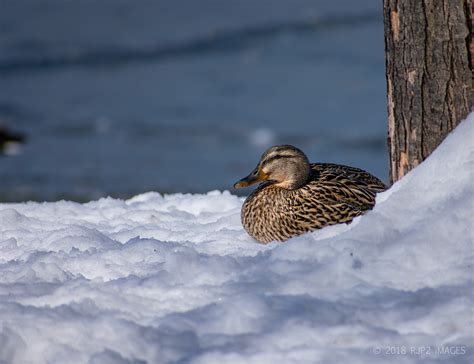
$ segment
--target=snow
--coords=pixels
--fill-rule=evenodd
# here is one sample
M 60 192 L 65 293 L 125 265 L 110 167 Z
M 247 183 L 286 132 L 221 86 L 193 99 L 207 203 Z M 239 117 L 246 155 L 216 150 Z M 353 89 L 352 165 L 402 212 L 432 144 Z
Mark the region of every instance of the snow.
M 0 204 L 0 363 L 393 363 L 473 363 L 473 309 L 474 115 L 470 115 L 427 160 L 384 193 L 378 195 L 376 208 L 348 225 L 337 225 L 281 243 L 257 244 L 243 231 L 240 222 L 241 199 L 227 192 L 210 192 L 204 195 L 146 193 L 125 201 L 108 198 L 84 204 L 69 202 Z

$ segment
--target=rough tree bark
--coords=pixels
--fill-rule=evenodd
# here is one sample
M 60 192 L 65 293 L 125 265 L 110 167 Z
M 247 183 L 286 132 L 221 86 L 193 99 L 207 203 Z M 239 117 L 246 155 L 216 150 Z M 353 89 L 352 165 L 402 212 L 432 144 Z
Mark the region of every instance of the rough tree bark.
M 472 0 L 384 0 L 385 47 L 388 106 L 390 176 L 391 182 L 396 181 L 424 160 L 442 141 L 449 132 L 469 113 L 472 103 L 471 43 L 471 12 Z

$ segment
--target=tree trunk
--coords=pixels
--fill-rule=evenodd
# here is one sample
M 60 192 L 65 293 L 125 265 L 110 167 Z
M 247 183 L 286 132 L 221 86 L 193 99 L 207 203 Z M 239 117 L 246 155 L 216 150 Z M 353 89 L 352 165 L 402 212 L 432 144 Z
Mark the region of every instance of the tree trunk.
M 390 175 L 391 182 L 395 182 L 428 157 L 447 135 L 470 112 L 472 101 L 471 42 L 471 12 L 472 0 L 384 0 L 385 49 L 388 104 Z

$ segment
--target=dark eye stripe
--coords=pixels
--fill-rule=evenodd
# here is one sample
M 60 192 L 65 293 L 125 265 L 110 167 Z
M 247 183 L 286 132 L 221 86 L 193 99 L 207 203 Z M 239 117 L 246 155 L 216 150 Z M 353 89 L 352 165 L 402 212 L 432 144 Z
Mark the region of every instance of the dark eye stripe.
M 263 161 L 261 165 L 266 164 L 274 160 L 281 159 L 288 159 L 295 158 L 295 156 L 289 155 L 275 155 L 277 156 L 273 156 Z

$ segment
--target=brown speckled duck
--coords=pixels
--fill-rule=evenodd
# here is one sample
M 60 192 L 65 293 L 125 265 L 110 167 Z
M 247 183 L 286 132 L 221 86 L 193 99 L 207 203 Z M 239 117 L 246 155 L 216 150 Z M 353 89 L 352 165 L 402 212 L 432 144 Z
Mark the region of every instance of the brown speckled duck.
M 338 223 L 350 223 L 353 218 L 362 214 L 374 207 L 376 193 L 386 190 L 384 183 L 372 175 L 360 169 L 337 164 L 323 163 L 309 163 L 307 156 L 299 149 L 290 145 L 282 145 L 269 148 L 262 156 L 256 168 L 246 177 L 235 183 L 234 188 L 246 187 L 256 183 L 263 182 L 247 198 L 242 206 L 241 217 L 243 225 L 248 234 L 260 242 L 283 241 L 300 234 Z

